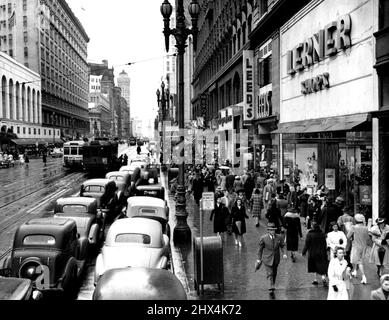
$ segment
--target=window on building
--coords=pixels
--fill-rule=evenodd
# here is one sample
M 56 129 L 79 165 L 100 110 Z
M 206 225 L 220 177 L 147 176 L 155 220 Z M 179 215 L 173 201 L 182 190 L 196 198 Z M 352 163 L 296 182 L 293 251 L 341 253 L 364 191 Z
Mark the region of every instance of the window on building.
M 20 127 L 18 125 L 17 130 L 17 134 L 20 134 Z
M 8 36 L 9 46 L 12 46 L 13 37 L 12 34 L 9 34 Z
M 9 56 L 13 57 L 13 51 L 11 48 L 9 51 Z
M 8 3 L 8 13 L 11 14 L 12 12 L 12 4 L 10 3 Z
M 28 47 L 24 47 L 24 57 L 28 57 Z
M 264 15 L 268 10 L 268 0 L 260 0 L 259 3 L 259 11 L 260 17 Z
M 28 134 L 31 134 L 31 128 L 28 128 Z
M 26 134 L 26 129 L 27 128 L 23 127 L 23 134 Z
M 258 82 L 260 87 L 266 86 L 272 82 L 272 57 L 271 55 L 264 59 L 259 59 L 259 63 L 258 67 L 259 73 L 259 77 Z
M 44 129 L 44 135 L 46 135 L 46 129 Z
M 25 67 L 29 68 L 29 64 L 30 63 L 26 62 L 24 64 Z
M 48 130 L 48 134 L 51 135 L 51 130 Z
M 33 129 L 34 135 L 36 135 L 36 128 Z
M 23 26 L 26 27 L 27 27 L 27 16 L 23 16 Z
M 38 129 L 38 133 L 40 136 L 41 132 L 40 129 Z
M 26 11 L 27 9 L 27 0 L 23 0 L 23 10 Z
M 24 31 L 23 35 L 24 39 L 24 42 L 27 43 L 28 41 L 28 32 L 26 31 Z

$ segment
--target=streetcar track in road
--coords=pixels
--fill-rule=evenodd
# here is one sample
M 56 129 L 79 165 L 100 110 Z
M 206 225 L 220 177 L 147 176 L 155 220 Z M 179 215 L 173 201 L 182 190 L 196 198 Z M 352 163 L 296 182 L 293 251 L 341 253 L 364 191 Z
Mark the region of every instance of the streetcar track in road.
M 31 169 L 31 167 L 24 169 L 29 171 L 27 172 L 30 174 L 34 174 L 42 171 L 42 169 L 51 169 L 55 168 L 55 170 L 50 170 L 47 172 L 57 172 L 58 168 L 58 164 L 57 163 L 53 163 L 52 165 L 45 167 L 42 168 L 42 167 L 34 169 Z M 22 178 L 26 176 L 22 174 L 26 172 L 27 171 L 18 171 L 17 174 L 12 177 L 13 179 Z M 5 188 L 9 188 L 11 186 L 19 183 L 19 181 L 15 180 L 17 181 L 10 182 L 12 183 L 5 184 L 1 187 Z M 60 171 L 65 172 L 61 167 L 60 170 Z
M 27 217 L 34 214 L 35 211 L 42 206 L 56 198 L 61 196 L 65 193 L 69 191 L 68 187 L 76 181 L 81 180 L 79 179 L 84 178 L 83 175 L 82 175 L 75 179 L 76 180 L 71 179 L 64 185 L 60 187 L 58 191 L 51 193 L 43 199 L 41 199 L 40 203 L 31 209 L 30 209 L 15 217 L 13 214 L 13 216 L 9 216 L 8 219 L 3 219 L 5 220 L 0 221 L 1 226 L 0 229 L 0 235 L 12 226 L 15 225 L 22 220 Z M 69 175 L 68 178 L 73 178 L 73 176 Z M 51 186 L 55 188 L 55 185 Z
M 36 189 L 36 186 L 34 186 L 34 190 L 29 193 L 25 194 L 24 193 L 21 197 L 14 199 L 11 201 L 3 205 L 0 205 L 0 209 L 2 209 L 13 204 L 18 201 L 23 199 L 36 193 L 48 187 L 47 185 L 44 185 L 40 188 Z M 49 183 L 49 181 L 54 181 L 65 176 L 65 174 L 64 173 L 60 173 L 60 174 L 49 179 L 50 180 L 39 182 L 45 184 Z M 13 195 L 16 192 L 12 192 L 4 196 L 1 196 L 0 199 L 9 196 Z M 18 190 L 18 192 L 31 187 L 30 185 Z M 66 176 L 66 178 L 74 175 L 77 173 L 73 173 L 73 174 Z

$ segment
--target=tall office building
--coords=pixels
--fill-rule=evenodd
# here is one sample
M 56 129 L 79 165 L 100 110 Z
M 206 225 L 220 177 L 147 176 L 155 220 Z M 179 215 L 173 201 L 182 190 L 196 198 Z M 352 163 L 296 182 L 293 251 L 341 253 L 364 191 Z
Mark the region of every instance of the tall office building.
M 61 136 L 69 137 L 74 131 L 77 136 L 85 136 L 89 131 L 88 104 L 88 80 L 87 45 L 89 38 L 80 22 L 69 7 L 65 0 L 53 0 L 49 1 L 35 0 L 0 0 L 0 50 L 26 66 L 41 75 L 42 99 L 42 126 L 56 126 L 61 132 Z

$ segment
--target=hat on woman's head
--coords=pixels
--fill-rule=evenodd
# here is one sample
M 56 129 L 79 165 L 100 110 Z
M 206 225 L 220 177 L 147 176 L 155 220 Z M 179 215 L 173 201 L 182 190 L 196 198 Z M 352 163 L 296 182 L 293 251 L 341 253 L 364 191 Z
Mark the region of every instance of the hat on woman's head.
M 355 221 L 358 223 L 363 223 L 365 221 L 365 217 L 361 214 L 356 214 L 354 217 Z

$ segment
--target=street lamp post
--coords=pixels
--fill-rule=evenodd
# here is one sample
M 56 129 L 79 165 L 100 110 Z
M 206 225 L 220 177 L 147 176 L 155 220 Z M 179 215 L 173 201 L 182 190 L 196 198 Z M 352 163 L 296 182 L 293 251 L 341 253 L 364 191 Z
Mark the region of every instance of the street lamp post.
M 192 0 L 188 7 L 189 14 L 191 15 L 192 25 L 191 29 L 186 28 L 183 0 L 176 0 L 176 28 L 170 30 L 169 22 L 173 10 L 171 4 L 166 0 L 161 5 L 160 9 L 164 22 L 165 47 L 167 52 L 169 51 L 169 39 L 170 35 L 174 36 L 176 41 L 177 55 L 178 91 L 177 89 L 178 103 L 178 123 L 180 131 L 180 143 L 184 143 L 184 55 L 186 46 L 186 40 L 191 33 L 193 37 L 193 45 L 195 51 L 196 49 L 198 28 L 197 30 L 197 22 L 200 11 L 200 7 L 196 0 Z M 185 193 L 185 182 L 184 173 L 185 167 L 184 160 L 184 150 L 182 147 L 181 154 L 181 161 L 179 165 L 178 183 L 176 195 L 176 213 L 177 223 L 173 233 L 173 241 L 176 243 L 185 243 L 190 241 L 191 231 L 187 223 L 187 217 Z

